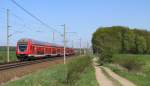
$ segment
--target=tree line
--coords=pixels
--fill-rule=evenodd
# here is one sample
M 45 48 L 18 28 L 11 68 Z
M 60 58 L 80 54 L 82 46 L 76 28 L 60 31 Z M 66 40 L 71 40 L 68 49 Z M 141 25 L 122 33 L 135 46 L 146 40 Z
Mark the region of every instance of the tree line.
M 7 50 L 7 46 L 0 46 L 0 51 L 6 51 Z M 15 51 L 16 49 L 16 47 L 14 46 L 10 46 L 10 51 Z
M 105 50 L 109 50 L 110 52 L 110 50 L 115 53 L 123 53 L 140 54 L 150 54 L 150 31 L 138 29 L 132 29 L 128 27 L 120 26 L 113 26 L 111 27 L 101 27 L 96 30 L 93 34 L 92 41 L 93 52 L 96 53 L 100 53 Z

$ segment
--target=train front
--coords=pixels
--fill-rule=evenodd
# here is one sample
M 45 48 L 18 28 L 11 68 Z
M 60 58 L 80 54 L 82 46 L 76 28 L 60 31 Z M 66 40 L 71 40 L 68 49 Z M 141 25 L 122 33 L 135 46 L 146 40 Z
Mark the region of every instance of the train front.
M 18 59 L 18 60 L 23 61 L 28 59 L 29 51 L 29 39 L 20 39 L 19 41 L 18 39 L 16 50 L 16 55 Z

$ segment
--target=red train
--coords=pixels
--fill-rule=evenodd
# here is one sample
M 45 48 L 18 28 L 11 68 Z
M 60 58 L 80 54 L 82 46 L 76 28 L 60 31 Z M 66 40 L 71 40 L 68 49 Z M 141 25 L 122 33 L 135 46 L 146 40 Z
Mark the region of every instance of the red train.
M 48 57 L 61 56 L 65 55 L 64 54 L 64 50 L 63 46 L 58 45 L 51 43 L 43 42 L 31 39 L 24 38 L 19 40 L 18 40 L 16 49 L 16 53 L 18 60 L 22 61 L 26 60 L 30 60 L 35 59 Z M 67 46 L 66 51 L 66 55 L 74 55 L 75 53 L 73 48 L 68 48 Z

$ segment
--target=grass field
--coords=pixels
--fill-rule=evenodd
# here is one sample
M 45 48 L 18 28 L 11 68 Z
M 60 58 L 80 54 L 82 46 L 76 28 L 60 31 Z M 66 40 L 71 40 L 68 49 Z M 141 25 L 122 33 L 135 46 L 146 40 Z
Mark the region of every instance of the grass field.
M 5 86 L 98 86 L 97 82 L 95 78 L 95 71 L 91 64 L 90 65 L 86 65 L 90 63 L 88 62 L 90 61 L 86 60 L 86 57 L 82 58 L 83 57 L 79 58 L 81 57 L 74 59 L 73 59 L 67 63 L 67 66 L 63 64 L 59 64 L 50 68 L 36 72 L 36 73 L 25 76 L 22 78 L 18 80 L 14 81 L 12 81 L 6 84 Z M 68 66 L 69 63 L 69 68 Z
M 143 67 L 142 71 L 138 72 L 140 71 L 133 72 L 130 72 L 122 70 L 113 66 L 109 66 L 111 65 L 108 66 L 115 72 L 122 76 L 127 78 L 132 81 L 139 86 L 150 86 L 150 80 L 149 82 L 150 78 L 150 55 L 140 55 L 126 54 L 117 54 L 119 55 L 114 55 L 113 60 L 118 61 L 120 61 L 121 58 L 123 62 L 125 58 L 132 59 L 130 58 L 135 58 L 140 60 L 146 63 L 145 64 Z
M 0 51 L 0 63 L 8 61 L 7 60 L 7 52 L 5 51 Z M 14 61 L 17 60 L 15 51 L 10 51 L 10 61 Z

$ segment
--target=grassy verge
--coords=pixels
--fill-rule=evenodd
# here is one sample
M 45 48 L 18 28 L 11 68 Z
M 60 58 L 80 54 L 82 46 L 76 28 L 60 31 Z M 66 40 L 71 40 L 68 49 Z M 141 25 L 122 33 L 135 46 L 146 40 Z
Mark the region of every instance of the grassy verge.
M 7 51 L 0 51 L 0 63 L 8 61 L 7 60 Z M 16 52 L 14 51 L 10 51 L 10 61 L 14 61 L 17 60 L 16 56 Z
M 122 76 L 130 80 L 139 86 L 150 86 L 150 81 L 149 83 L 150 77 L 150 55 L 139 55 L 125 54 L 118 54 L 120 55 L 115 55 L 113 58 L 113 60 L 117 61 L 115 63 L 118 61 L 122 60 L 123 62 L 125 59 L 129 59 L 130 60 L 131 58 L 135 58 L 139 60 L 139 61 L 143 61 L 145 64 L 142 68 L 142 70 L 140 71 L 133 71 L 135 72 L 131 71 L 126 71 L 120 68 L 114 67 L 116 66 L 108 65 L 106 66 L 110 68 L 113 70 L 113 71 Z
M 97 82 L 95 78 L 95 73 L 94 69 L 90 63 L 90 61 L 89 57 L 85 56 L 80 56 L 82 57 L 77 57 L 68 62 L 67 65 L 59 64 L 50 68 L 36 72 L 36 73 L 28 75 L 18 80 L 9 82 L 5 86 L 36 86 L 98 86 Z
M 78 79 L 74 86 L 99 86 L 95 78 L 95 69 L 91 66 L 87 68 L 86 68 L 84 72 L 83 72 L 79 78 L 79 81 Z

